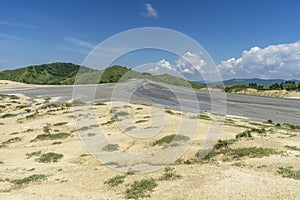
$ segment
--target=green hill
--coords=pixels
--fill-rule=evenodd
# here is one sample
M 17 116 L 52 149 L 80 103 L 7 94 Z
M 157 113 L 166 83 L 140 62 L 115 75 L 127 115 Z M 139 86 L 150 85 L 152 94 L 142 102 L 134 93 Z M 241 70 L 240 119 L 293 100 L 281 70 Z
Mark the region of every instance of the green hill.
M 152 75 L 148 73 L 141 73 L 127 68 L 122 66 L 113 66 L 109 67 L 104 70 L 95 70 L 70 63 L 61 63 L 57 63 L 45 64 L 33 66 L 26 67 L 13 70 L 6 70 L 0 72 L 0 80 L 8 80 L 30 84 L 40 84 L 65 85 L 78 84 L 111 83 L 121 81 L 125 81 L 132 78 L 136 78 L 145 79 L 177 85 L 198 88 L 203 88 L 204 86 L 198 83 L 193 82 L 177 77 L 166 74 L 160 75 Z

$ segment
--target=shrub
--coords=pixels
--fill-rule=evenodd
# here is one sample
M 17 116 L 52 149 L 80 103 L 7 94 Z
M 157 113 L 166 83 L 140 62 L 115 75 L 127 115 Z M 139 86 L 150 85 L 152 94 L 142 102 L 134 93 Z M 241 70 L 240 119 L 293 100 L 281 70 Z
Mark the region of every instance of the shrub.
M 60 122 L 53 125 L 54 126 L 62 126 L 68 124 L 68 122 Z
M 284 177 L 288 178 L 292 178 L 296 180 L 300 180 L 300 170 L 293 170 L 293 168 L 291 167 L 283 168 L 285 167 L 280 167 L 278 171 L 278 173 L 282 175 Z
M 126 191 L 125 199 L 137 199 L 141 198 L 150 197 L 150 192 L 152 192 L 157 185 L 157 184 L 153 178 L 149 179 L 143 179 L 140 181 L 134 181 L 134 182 Z
M 114 187 L 124 182 L 124 180 L 126 176 L 124 175 L 121 176 L 119 175 L 116 176 L 111 178 L 104 182 L 104 183 L 110 185 L 108 186 Z
M 4 147 L 8 144 L 9 144 L 21 141 L 21 138 L 17 137 L 13 137 L 15 138 L 11 138 L 1 143 L 0 148 L 3 147 Z
M 59 133 L 55 134 L 41 134 L 39 135 L 34 139 L 29 142 L 34 142 L 40 140 L 51 140 L 64 139 L 70 136 L 70 133 Z
M 58 142 L 53 142 L 52 145 L 58 145 L 63 143 L 60 141 L 56 141 Z
M 50 153 L 43 154 L 40 156 L 41 157 L 37 159 L 38 162 L 47 163 L 54 162 L 58 162 L 59 159 L 63 158 L 63 155 L 61 154 L 56 153 L 52 152 L 48 152 Z
M 252 137 L 251 133 L 252 132 L 248 130 L 246 131 L 245 131 L 236 135 L 236 137 L 235 135 L 236 139 L 239 139 L 244 137 L 251 138 Z
M 170 167 L 166 167 L 164 170 L 164 172 L 163 176 L 158 179 L 160 180 L 164 180 L 162 181 L 169 180 L 173 180 L 183 177 L 180 175 L 176 174 L 176 173 L 175 169 Z
M 286 145 L 285 147 L 290 150 L 299 151 L 300 151 L 300 148 L 296 147 L 297 146 L 292 146 Z
M 153 146 L 157 145 L 168 144 L 172 142 L 179 141 L 185 141 L 185 142 L 189 140 L 189 137 L 182 135 L 171 134 L 171 135 L 166 136 L 154 142 Z
M 20 105 L 16 106 L 17 109 L 21 109 L 26 108 L 31 106 L 27 104 L 23 104 L 25 105 Z
M 234 157 L 245 157 L 247 156 L 251 158 L 257 157 L 260 158 L 265 156 L 269 156 L 275 154 L 280 154 L 276 150 L 268 148 L 267 148 L 250 147 L 246 148 L 242 148 L 234 149 L 230 149 L 230 151 L 228 151 L 229 154 Z
M 105 145 L 102 149 L 103 151 L 107 151 L 110 152 L 118 150 L 119 146 L 118 144 L 109 144 Z
M 37 181 L 38 180 L 43 180 L 47 179 L 47 176 L 43 174 L 33 174 L 35 175 L 31 175 L 31 176 L 20 179 L 16 179 L 9 181 L 12 183 L 18 185 L 22 185 Z
M 164 111 L 168 114 L 175 115 L 175 113 L 174 112 L 170 110 L 168 110 Z
M 3 118 L 14 117 L 18 115 L 16 114 L 5 114 L 1 117 Z
M 35 151 L 37 152 L 26 153 L 27 159 L 28 159 L 34 156 L 39 156 L 43 153 L 40 151 Z
M 136 124 L 141 123 L 147 122 L 149 120 L 139 120 L 135 122 Z
M 101 106 L 106 105 L 106 104 L 102 102 L 98 102 L 94 104 L 97 106 Z
M 234 143 L 235 142 L 237 141 L 233 139 L 229 139 L 231 140 L 218 140 L 216 144 L 214 146 L 215 149 L 227 148 L 229 145 Z

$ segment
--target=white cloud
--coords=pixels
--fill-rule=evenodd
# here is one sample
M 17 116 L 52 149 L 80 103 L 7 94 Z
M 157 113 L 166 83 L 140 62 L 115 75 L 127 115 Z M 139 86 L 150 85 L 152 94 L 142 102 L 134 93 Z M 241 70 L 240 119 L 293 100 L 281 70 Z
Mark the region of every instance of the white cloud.
M 161 74 L 166 72 L 171 73 L 175 72 L 177 74 L 175 75 L 183 76 L 181 75 L 188 76 L 192 76 L 196 78 L 196 80 L 199 76 L 199 72 L 204 73 L 205 72 L 201 69 L 205 66 L 206 66 L 206 62 L 201 58 L 200 54 L 188 52 L 185 53 L 185 54 L 181 56 L 178 60 L 175 60 L 172 65 L 172 63 L 164 59 L 160 60 L 157 64 L 159 67 L 154 68 L 150 70 L 152 72 L 161 73 Z
M 195 54 L 190 52 L 187 52 L 177 60 L 176 65 L 179 70 L 180 71 L 184 73 L 200 72 L 204 73 L 205 72 L 201 69 L 206 65 L 206 63 L 201 57 L 199 54 Z
M 266 78 L 270 79 L 272 78 L 295 79 L 299 79 L 300 75 L 300 42 L 294 42 L 296 43 L 273 45 L 271 45 L 265 48 L 254 47 L 247 51 L 243 51 L 241 58 L 231 58 L 226 61 L 222 61 L 218 66 L 218 68 L 224 77 L 225 79 L 232 78 Z
M 168 61 L 167 61 L 164 59 L 160 60 L 157 64 L 161 67 L 166 68 L 166 69 L 176 71 L 175 67 Z M 155 67 L 156 71 L 160 69 L 156 67 L 156 69 Z
M 144 13 L 142 13 L 142 15 L 148 17 L 152 17 L 157 18 L 158 16 L 158 12 L 153 8 L 151 4 L 147 3 L 144 4 L 144 5 L 146 12 Z
M 66 41 L 72 44 L 73 45 L 74 45 L 87 48 L 93 48 L 96 46 L 94 45 L 89 42 L 82 40 L 70 37 L 65 37 L 65 41 Z

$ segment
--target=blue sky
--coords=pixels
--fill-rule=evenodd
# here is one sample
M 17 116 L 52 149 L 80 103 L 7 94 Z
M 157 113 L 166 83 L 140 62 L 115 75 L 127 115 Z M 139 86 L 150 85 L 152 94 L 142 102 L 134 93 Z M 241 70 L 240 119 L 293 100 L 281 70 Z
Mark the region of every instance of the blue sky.
M 299 1 L 295 0 L 282 1 L 276 0 L 259 0 L 255 1 L 237 0 L 178 1 L 160 0 L 153 1 L 121 0 L 97 0 L 93 1 L 63 0 L 3 0 L 0 7 L 0 70 L 15 68 L 29 65 L 62 61 L 80 64 L 93 47 L 114 34 L 130 29 L 142 27 L 162 27 L 172 29 L 183 33 L 193 38 L 205 48 L 218 66 L 225 78 L 236 78 L 260 76 L 262 78 L 300 78 L 298 53 L 299 55 L 300 22 Z M 176 66 L 176 60 L 170 60 L 158 56 L 156 62 L 163 59 Z M 128 61 L 120 64 L 128 65 L 133 64 Z M 271 58 L 276 53 L 276 59 Z M 278 70 L 283 70 L 283 74 Z

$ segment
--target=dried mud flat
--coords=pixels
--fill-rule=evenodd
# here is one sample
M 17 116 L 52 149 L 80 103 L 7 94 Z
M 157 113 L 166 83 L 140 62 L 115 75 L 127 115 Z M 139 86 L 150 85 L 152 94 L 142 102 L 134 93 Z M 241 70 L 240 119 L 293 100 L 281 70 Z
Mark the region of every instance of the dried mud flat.
M 217 142 L 211 152 L 201 159 L 197 155 L 205 135 L 215 116 L 205 113 L 198 115 L 159 108 L 153 109 L 144 105 L 130 104 L 119 102 L 100 102 L 95 105 L 86 105 L 79 102 L 74 102 L 55 104 L 56 99 L 44 97 L 31 102 L 24 96 L 16 95 L 0 95 L 1 112 L 0 125 L 0 199 L 300 199 L 300 126 L 285 124 L 274 124 L 270 121 L 265 123 L 251 122 L 239 119 L 226 118 Z M 105 131 L 112 145 L 106 146 L 105 151 L 111 152 L 119 150 L 137 152 L 146 152 L 154 150 L 179 146 L 186 142 L 190 145 L 185 153 L 172 164 L 161 169 L 150 173 L 142 173 L 135 171 L 122 172 L 113 169 L 107 163 L 103 163 L 94 158 L 83 145 L 78 134 L 74 117 L 74 111 L 85 110 L 88 106 L 95 110 L 98 124 L 84 127 L 88 137 L 94 137 L 93 128 L 100 128 Z M 154 113 L 165 113 L 164 126 L 156 135 L 146 140 L 132 139 L 126 132 L 137 130 L 141 132 L 149 126 L 159 116 Z M 197 135 L 193 139 L 187 136 L 173 137 L 178 131 L 181 119 L 195 120 L 199 125 L 196 130 Z M 117 125 L 128 118 L 135 124 L 125 131 Z M 185 128 L 186 133 L 196 131 L 192 129 Z M 92 117 L 88 114 L 82 118 Z

